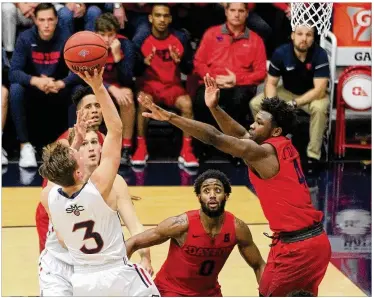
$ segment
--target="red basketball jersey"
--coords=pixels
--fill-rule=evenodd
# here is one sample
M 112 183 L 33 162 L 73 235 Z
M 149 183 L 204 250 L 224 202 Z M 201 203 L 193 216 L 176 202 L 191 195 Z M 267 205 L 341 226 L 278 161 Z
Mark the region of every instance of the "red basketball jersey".
M 300 163 L 299 153 L 292 144 L 291 140 L 282 136 L 268 139 L 264 142 L 271 144 L 276 150 L 280 167 L 277 175 L 270 179 L 261 179 L 249 169 L 249 178 L 255 189 L 265 215 L 273 232 L 288 232 L 302 229 L 321 221 L 323 216 L 322 212 L 315 209 L 312 204 L 309 190 Z
M 210 237 L 204 229 L 200 219 L 199 210 L 187 211 L 189 225 L 186 240 L 182 248 L 173 240 L 170 241 L 168 256 L 162 267 L 155 278 L 155 282 L 160 292 L 172 292 L 184 296 L 220 296 L 220 286 L 218 282 L 218 275 L 225 263 L 234 247 L 237 243 L 235 229 L 235 216 L 228 212 L 225 212 L 225 218 L 220 233 L 214 238 Z
M 56 141 L 64 139 L 68 140 L 70 131 L 70 129 L 69 129 L 64 132 L 64 133 L 60 135 Z M 104 139 L 103 134 L 99 132 L 97 132 L 99 144 L 103 145 Z M 48 180 L 44 178 L 43 177 L 42 188 L 45 188 L 48 182 Z

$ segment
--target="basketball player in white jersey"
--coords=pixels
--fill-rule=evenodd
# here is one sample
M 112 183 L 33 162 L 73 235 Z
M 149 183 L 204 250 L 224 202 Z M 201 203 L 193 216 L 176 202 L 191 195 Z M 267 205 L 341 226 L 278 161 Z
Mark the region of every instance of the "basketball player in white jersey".
M 155 286 L 150 275 L 141 266 L 128 263 L 120 221 L 117 215 L 117 195 L 113 185 L 119 168 L 122 136 L 122 124 L 117 111 L 111 99 L 102 82 L 103 68 L 98 74 L 97 69 L 92 77 L 86 71 L 85 76 L 78 75 L 91 86 L 101 106 L 108 132 L 103 144 L 100 164 L 93 172 L 88 181 L 85 180 L 85 169 L 80 153 L 60 143 L 50 145 L 45 148 L 43 154 L 43 163 L 39 170 L 42 176 L 60 186 L 55 186 L 50 190 L 47 202 L 43 200 L 60 243 L 68 249 L 74 266 L 74 272 L 71 280 L 74 296 L 159 296 L 159 292 Z
M 45 247 L 39 258 L 39 283 L 41 296 L 72 296 L 73 290 L 71 283 L 71 278 L 73 271 L 72 260 L 67 249 L 61 246 L 50 222 Z M 97 133 L 92 129 L 87 130 L 86 125 L 81 127 L 84 131 L 83 137 L 74 138 L 77 134 L 71 132 L 69 136 L 69 142 L 74 148 L 79 149 L 82 153 L 85 165 L 87 180 L 91 174 L 98 166 L 100 158 L 101 147 Z M 144 231 L 144 227 L 140 222 L 136 214 L 135 209 L 132 203 L 127 184 L 121 176 L 117 174 L 114 184 L 118 197 L 117 202 L 118 209 L 125 225 L 132 236 L 140 233 Z M 151 265 L 149 249 L 139 252 L 141 259 L 140 263 L 144 269 L 152 275 L 154 270 Z M 43 190 L 42 195 L 47 198 L 50 190 L 55 184 L 49 181 L 45 189 Z M 74 130 L 79 132 L 79 122 L 83 122 L 81 118 L 81 114 L 78 113 L 77 124 Z M 84 138 L 83 142 L 79 140 L 74 142 L 74 141 L 80 138 Z

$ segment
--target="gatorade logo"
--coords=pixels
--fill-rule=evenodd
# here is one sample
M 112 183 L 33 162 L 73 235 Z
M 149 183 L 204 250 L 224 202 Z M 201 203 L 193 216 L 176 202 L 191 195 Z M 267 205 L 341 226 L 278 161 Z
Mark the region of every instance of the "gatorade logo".
M 352 95 L 357 96 L 368 96 L 368 95 L 362 87 L 358 86 L 357 87 L 353 87 L 352 90 Z
M 354 7 L 347 7 L 347 13 L 349 16 L 352 24 L 354 40 L 360 42 L 367 42 L 371 40 L 371 10 L 366 10 L 362 8 Z

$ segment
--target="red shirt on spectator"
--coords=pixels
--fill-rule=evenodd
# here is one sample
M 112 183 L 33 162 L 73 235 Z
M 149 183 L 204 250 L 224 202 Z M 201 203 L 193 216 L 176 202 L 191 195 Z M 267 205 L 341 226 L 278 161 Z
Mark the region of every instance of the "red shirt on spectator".
M 228 75 L 226 68 L 230 70 L 236 74 L 236 85 L 258 85 L 266 78 L 266 53 L 263 41 L 257 34 L 247 28 L 243 33 L 236 37 L 230 32 L 226 24 L 215 26 L 207 30 L 202 39 L 199 47 L 196 53 L 194 61 L 195 72 L 202 78 L 208 73 L 215 78 L 218 75 Z

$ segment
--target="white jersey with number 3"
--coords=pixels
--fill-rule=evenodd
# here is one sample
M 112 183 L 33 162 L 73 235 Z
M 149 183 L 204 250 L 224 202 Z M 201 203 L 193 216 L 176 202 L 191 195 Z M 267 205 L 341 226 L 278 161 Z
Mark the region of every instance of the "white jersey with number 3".
M 93 183 L 89 180 L 82 188 L 81 190 L 69 197 L 63 192 L 61 187 L 57 186 L 51 189 L 49 193 L 48 202 L 50 212 L 54 228 L 57 231 L 67 247 L 72 257 L 73 265 L 102 265 L 108 262 L 122 259 L 127 262 L 125 245 L 120 220 L 116 211 L 112 210 L 106 203 Z

